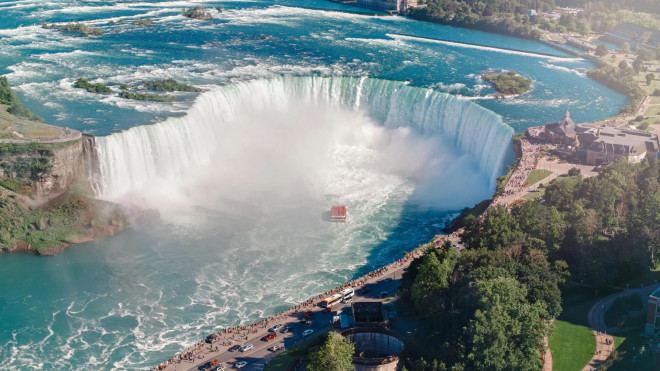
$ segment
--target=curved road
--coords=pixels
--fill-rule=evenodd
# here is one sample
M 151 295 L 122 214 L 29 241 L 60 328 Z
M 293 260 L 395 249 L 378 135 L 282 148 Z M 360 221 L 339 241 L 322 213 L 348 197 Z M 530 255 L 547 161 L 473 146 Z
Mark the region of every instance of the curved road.
M 588 314 L 588 321 L 596 340 L 596 348 L 593 356 L 589 363 L 583 367 L 582 371 L 590 371 L 595 369 L 609 357 L 615 346 L 613 337 L 608 332 L 604 317 L 607 310 L 617 298 L 636 293 L 640 294 L 643 300 L 656 289 L 660 287 L 660 283 L 636 289 L 627 289 L 615 294 L 606 297 L 600 300 L 592 306 Z

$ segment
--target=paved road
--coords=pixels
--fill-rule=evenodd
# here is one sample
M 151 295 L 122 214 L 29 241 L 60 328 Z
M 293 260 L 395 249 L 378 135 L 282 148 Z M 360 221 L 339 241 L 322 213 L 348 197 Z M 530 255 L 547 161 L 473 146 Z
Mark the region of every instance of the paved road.
M 588 321 L 596 340 L 596 347 L 594 355 L 587 365 L 584 366 L 583 371 L 590 371 L 596 368 L 609 357 L 615 346 L 611 333 L 609 332 L 604 319 L 605 313 L 607 310 L 617 298 L 636 293 L 640 294 L 644 299 L 660 286 L 660 284 L 655 284 L 646 287 L 634 289 L 628 289 L 618 293 L 605 297 L 593 305 L 588 314 Z
M 237 361 L 245 361 L 249 363 L 243 370 L 249 371 L 262 370 L 267 361 L 283 350 L 272 352 L 267 349 L 275 345 L 280 345 L 289 348 L 298 344 L 303 341 L 302 332 L 307 329 L 314 329 L 314 336 L 330 327 L 333 316 L 345 306 L 350 306 L 350 304 L 343 304 L 339 306 L 333 306 L 333 312 L 326 312 L 316 304 L 320 301 L 317 297 L 311 306 L 303 307 L 298 310 L 288 310 L 282 314 L 282 318 L 275 319 L 262 327 L 257 324 L 258 332 L 247 335 L 249 339 L 222 346 L 222 340 L 211 345 L 203 344 L 189 349 L 195 351 L 197 357 L 192 361 L 185 360 L 167 365 L 166 370 L 197 370 L 199 365 L 214 359 L 225 365 L 226 369 L 232 369 Z M 374 277 L 363 277 L 354 281 L 363 283 L 356 287 L 356 291 L 353 301 L 355 302 L 380 300 L 376 297 L 383 291 L 387 291 L 390 295 L 396 293 L 400 284 L 400 279 L 404 271 L 413 259 L 407 259 L 390 264 L 382 274 Z M 278 330 L 276 339 L 267 342 L 261 339 L 268 333 L 268 328 L 275 326 L 277 324 L 291 327 L 294 331 L 282 334 Z M 244 353 L 238 351 L 232 352 L 227 351 L 230 347 L 236 345 L 254 344 L 254 348 Z M 310 309 L 314 312 L 309 325 L 298 325 L 304 313 Z M 231 338 L 230 334 L 224 334 L 223 339 Z M 387 278 L 391 278 L 391 282 L 384 282 Z M 217 344 L 219 351 L 214 351 Z

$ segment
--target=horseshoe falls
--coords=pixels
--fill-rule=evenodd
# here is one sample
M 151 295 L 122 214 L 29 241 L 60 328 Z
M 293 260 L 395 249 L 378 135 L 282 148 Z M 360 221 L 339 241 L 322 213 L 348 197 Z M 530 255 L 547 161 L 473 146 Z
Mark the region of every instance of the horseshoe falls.
M 502 122 L 499 116 L 469 101 L 431 90 L 408 86 L 402 82 L 365 78 L 331 77 L 281 77 L 267 80 L 257 80 L 227 85 L 201 95 L 185 117 L 167 119 L 162 123 L 135 127 L 126 131 L 97 139 L 95 149 L 98 161 L 90 178 L 98 197 L 112 199 L 132 194 L 140 199 L 154 195 L 154 189 L 167 189 L 166 199 L 174 194 L 189 193 L 190 184 L 183 184 L 185 179 L 196 185 L 214 183 L 216 191 L 223 194 L 235 194 L 246 189 L 243 183 L 249 183 L 260 196 L 282 178 L 321 185 L 317 192 L 352 193 L 334 187 L 345 178 L 359 180 L 354 171 L 386 173 L 404 183 L 409 179 L 421 187 L 416 194 L 427 202 L 445 209 L 453 209 L 488 198 L 494 189 L 495 179 L 502 171 L 504 156 L 509 153 L 513 130 Z M 244 173 L 238 186 L 243 190 L 222 187 L 237 181 L 229 176 Z M 172 182 L 182 188 L 173 191 Z M 150 206 L 163 205 L 160 199 Z M 238 153 L 247 149 L 251 155 Z M 280 158 L 282 162 L 267 163 Z M 240 150 L 233 144 L 240 142 Z

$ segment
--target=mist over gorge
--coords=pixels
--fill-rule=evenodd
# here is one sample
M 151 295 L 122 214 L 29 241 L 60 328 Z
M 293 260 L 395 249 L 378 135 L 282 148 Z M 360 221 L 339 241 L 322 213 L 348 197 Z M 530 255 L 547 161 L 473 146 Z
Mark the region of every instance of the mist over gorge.
M 99 162 L 90 176 L 98 197 L 132 202 L 146 202 L 147 207 L 165 209 L 178 201 L 180 205 L 213 207 L 225 202 L 270 204 L 274 202 L 299 203 L 308 198 L 320 201 L 326 194 L 343 195 L 336 201 L 351 202 L 345 197 L 368 198 L 370 191 L 384 186 L 394 188 L 409 181 L 414 189 L 412 199 L 441 209 L 454 210 L 488 197 L 493 190 L 495 178 L 501 173 L 505 156 L 510 152 L 511 128 L 501 122 L 501 118 L 469 101 L 426 89 L 411 87 L 401 82 L 364 78 L 332 77 L 281 77 L 230 84 L 202 94 L 184 117 L 172 118 L 157 124 L 137 127 L 96 140 L 96 156 Z

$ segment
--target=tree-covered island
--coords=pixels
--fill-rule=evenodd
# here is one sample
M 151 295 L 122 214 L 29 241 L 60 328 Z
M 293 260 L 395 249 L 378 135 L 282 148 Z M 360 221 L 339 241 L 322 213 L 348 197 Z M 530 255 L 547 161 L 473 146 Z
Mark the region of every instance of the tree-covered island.
M 503 74 L 486 74 L 482 75 L 482 79 L 491 82 L 497 91 L 499 93 L 503 95 L 519 95 L 529 91 L 531 87 L 532 80 L 516 74 L 514 71 L 509 71 Z

